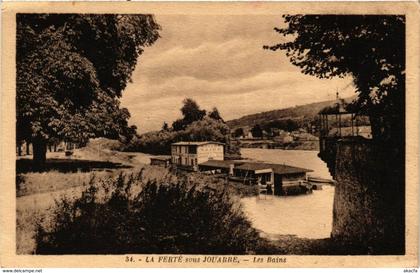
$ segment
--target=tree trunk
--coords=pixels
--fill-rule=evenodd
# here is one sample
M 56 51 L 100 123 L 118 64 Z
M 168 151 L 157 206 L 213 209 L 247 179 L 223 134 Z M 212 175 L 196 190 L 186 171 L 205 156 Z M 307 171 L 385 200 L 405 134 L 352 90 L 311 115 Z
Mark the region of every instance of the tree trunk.
M 26 155 L 29 155 L 30 153 L 30 148 L 29 145 L 30 147 L 30 142 L 28 141 L 26 141 Z
M 39 138 L 34 140 L 32 144 L 33 146 L 33 162 L 35 167 L 41 167 L 45 164 L 46 158 L 47 146 L 47 142 L 43 139 Z
M 382 142 L 388 137 L 384 135 L 384 130 L 385 132 L 383 117 L 376 114 L 370 114 L 369 117 L 370 124 L 371 128 L 372 138 L 377 142 Z
M 18 156 L 21 156 L 22 154 L 22 145 L 20 142 L 18 145 Z

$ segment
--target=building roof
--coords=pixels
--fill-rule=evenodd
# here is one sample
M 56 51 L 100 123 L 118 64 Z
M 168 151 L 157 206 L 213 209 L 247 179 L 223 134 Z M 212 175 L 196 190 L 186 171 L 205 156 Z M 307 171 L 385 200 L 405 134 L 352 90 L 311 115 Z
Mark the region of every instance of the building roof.
M 235 164 L 235 161 L 231 160 L 208 160 L 208 161 L 198 164 L 200 166 L 216 168 L 222 168 L 226 169 L 230 168 L 231 163 L 232 164 Z
M 212 144 L 225 145 L 224 143 L 212 141 L 198 141 L 196 142 L 179 142 L 173 143 L 170 145 L 183 146 L 199 146 L 203 145 Z
M 161 156 L 156 156 L 150 157 L 151 161 L 152 159 L 157 160 L 171 160 L 171 156 L 167 156 L 163 155 Z
M 312 172 L 313 170 L 297 167 L 282 164 L 278 164 L 262 162 L 245 161 L 231 160 L 208 160 L 208 161 L 198 164 L 199 166 L 217 168 L 223 169 L 227 169 L 233 164 L 235 169 L 242 170 L 252 171 L 272 169 L 274 173 L 279 174 L 288 174 L 301 173 Z
M 271 169 L 273 170 L 275 174 L 286 174 L 301 173 L 312 172 L 313 170 L 297 167 L 286 165 L 261 162 L 246 162 L 235 167 L 235 169 L 244 170 L 248 170 L 253 171 L 265 169 Z

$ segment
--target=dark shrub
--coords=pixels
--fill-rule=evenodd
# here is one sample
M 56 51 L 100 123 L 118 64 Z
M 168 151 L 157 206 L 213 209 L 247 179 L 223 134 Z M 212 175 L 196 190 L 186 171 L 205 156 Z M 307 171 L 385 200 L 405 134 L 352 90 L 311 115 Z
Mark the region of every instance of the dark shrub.
M 233 254 L 255 253 L 262 241 L 257 232 L 245 218 L 237 202 L 233 199 L 225 191 L 203 187 L 199 189 L 196 184 L 186 181 L 169 182 L 161 181 L 146 181 L 141 174 L 134 176 L 125 177 L 121 175 L 116 179 L 105 181 L 97 181 L 93 178 L 90 187 L 83 192 L 82 196 L 74 201 L 62 200 L 58 204 L 49 227 L 44 223 L 39 223 L 36 237 L 38 254 L 111 254 L 134 253 Z

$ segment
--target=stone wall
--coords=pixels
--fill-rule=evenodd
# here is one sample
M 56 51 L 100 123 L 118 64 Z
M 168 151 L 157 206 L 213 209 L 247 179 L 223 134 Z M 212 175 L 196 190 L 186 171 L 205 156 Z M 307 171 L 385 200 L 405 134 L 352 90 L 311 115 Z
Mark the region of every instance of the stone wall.
M 379 147 L 368 140 L 354 139 L 338 140 L 335 147 L 330 145 L 329 153 L 331 154 L 331 147 L 337 149 L 335 158 L 329 157 L 328 161 L 335 160 L 335 162 L 327 162 L 330 166 L 334 166 L 332 175 L 337 181 L 335 192 L 333 210 L 333 221 L 332 238 L 339 242 L 355 248 L 364 253 L 379 254 L 404 254 L 404 248 L 404 168 L 401 164 L 401 151 L 396 151 Z

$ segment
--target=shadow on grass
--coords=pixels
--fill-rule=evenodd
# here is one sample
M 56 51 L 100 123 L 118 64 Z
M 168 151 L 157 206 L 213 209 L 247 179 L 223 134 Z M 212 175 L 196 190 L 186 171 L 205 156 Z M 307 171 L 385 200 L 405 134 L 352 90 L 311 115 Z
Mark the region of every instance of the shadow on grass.
M 41 172 L 56 171 L 65 173 L 74 172 L 88 172 L 94 170 L 119 169 L 132 168 L 132 166 L 106 161 L 93 161 L 89 160 L 67 159 L 47 159 L 46 163 L 41 167 L 36 166 L 31 159 L 20 159 L 16 161 L 16 174 L 34 172 Z

